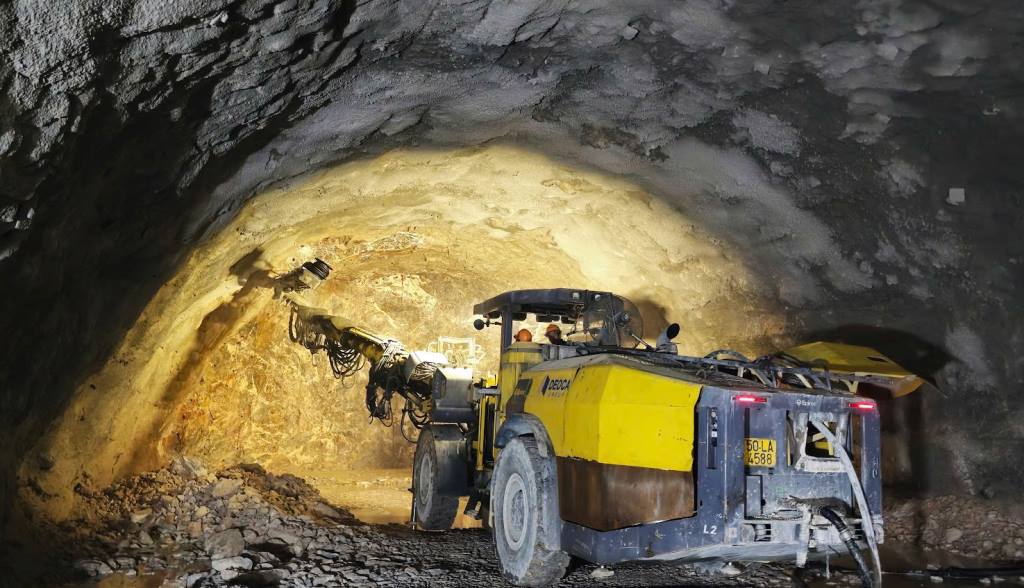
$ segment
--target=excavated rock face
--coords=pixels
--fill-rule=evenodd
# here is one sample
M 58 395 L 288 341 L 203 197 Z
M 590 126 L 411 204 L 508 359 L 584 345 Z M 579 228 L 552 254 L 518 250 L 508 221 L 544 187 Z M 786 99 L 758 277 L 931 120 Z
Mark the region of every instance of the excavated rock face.
M 798 1 L 588 3 L 549 1 L 411 2 L 81 0 L 55 7 L 35 1 L 0 6 L 0 279 L 4 285 L 0 374 L 3 427 L 13 432 L 0 460 L 3 472 L 12 472 L 85 375 L 98 368 L 153 294 L 198 239 L 217 232 L 253 193 L 326 164 L 374 155 L 395 147 L 459 148 L 499 138 L 582 166 L 628 176 L 677 208 L 753 268 L 763 293 L 804 333 L 875 345 L 937 383 L 940 391 L 925 400 L 924 416 L 941 434 L 928 448 L 938 463 L 953 463 L 965 490 L 983 492 L 1020 479 L 1021 426 L 1012 419 L 1024 373 L 1020 308 L 1024 253 L 1020 162 L 1024 153 L 1021 93 L 1024 23 L 1016 2 Z M 0 486 L 0 504 L 9 505 L 13 477 Z M 28 456 L 46 471 L 47 456 Z

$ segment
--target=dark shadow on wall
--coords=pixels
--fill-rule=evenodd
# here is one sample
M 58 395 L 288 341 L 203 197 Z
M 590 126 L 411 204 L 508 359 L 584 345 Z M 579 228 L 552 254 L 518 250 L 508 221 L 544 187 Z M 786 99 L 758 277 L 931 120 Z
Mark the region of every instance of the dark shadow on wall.
M 932 384 L 936 384 L 936 375 L 953 357 L 942 348 L 927 341 L 914 334 L 894 329 L 862 324 L 848 324 L 821 330 L 812 331 L 803 335 L 802 340 L 809 341 L 821 340 L 870 347 L 877 350 L 911 372 L 925 379 Z
M 233 263 L 228 272 L 237 278 L 240 288 L 227 300 L 205 315 L 198 327 L 186 360 L 170 380 L 160 399 L 160 406 L 176 407 L 184 396 L 198 385 L 202 370 L 210 360 L 210 351 L 218 349 L 228 338 L 234 334 L 247 318 L 246 311 L 252 307 L 261 289 L 276 290 L 280 285 L 278 279 L 268 270 L 257 267 L 257 262 L 262 258 L 263 248 L 256 247 Z M 158 423 L 136 446 L 127 466 L 128 471 L 142 471 L 162 466 L 156 459 L 159 454 L 158 446 L 161 442 L 161 429 L 162 423 Z M 181 449 L 175 445 L 181 441 L 175 437 L 169 437 L 163 441 L 165 452 L 175 452 Z
M 943 449 L 933 444 L 928 419 L 928 398 L 943 394 L 936 386 L 937 374 L 953 357 L 943 349 L 908 332 L 887 328 L 861 324 L 850 324 L 807 333 L 801 339 L 807 341 L 821 340 L 869 347 L 877 350 L 911 372 L 928 381 L 914 393 L 895 399 L 886 389 L 862 385 L 859 389 L 860 394 L 873 398 L 878 404 L 881 416 L 883 455 L 883 477 L 887 491 L 899 496 L 913 496 L 961 491 L 960 482 L 949 468 L 940 465 L 948 461 Z
M 652 340 L 658 336 L 670 323 L 668 316 L 668 309 L 661 304 L 650 299 L 637 297 L 629 299 L 635 304 L 639 310 L 644 323 L 644 337 Z
M 300 96 L 256 124 L 244 125 L 247 135 L 203 167 L 193 182 L 183 189 L 178 183 L 196 159 L 204 122 L 217 107 L 217 88 L 234 70 L 196 71 L 190 79 L 172 81 L 155 91 L 167 94 L 153 109 L 131 106 L 130 115 L 117 107 L 118 98 L 110 94 L 122 72 L 119 56 L 126 42 L 115 29 L 94 32 L 90 49 L 103 60 L 96 90 L 100 97 L 82 111 L 80 129 L 60 143 L 61 153 L 50 156 L 42 167 L 25 165 L 25 173 L 39 177 L 38 189 L 14 197 L 34 199 L 36 222 L 13 257 L 0 264 L 0 283 L 5 286 L 0 306 L 0 408 L 0 435 L 6 442 L 0 452 L 0 576 L 6 572 L 10 549 L 31 540 L 31 513 L 19 506 L 16 475 L 29 449 L 66 406 L 78 381 L 101 367 L 150 300 L 187 254 L 190 245 L 184 241 L 188 211 L 201 206 L 215 187 L 237 172 L 250 154 L 260 149 L 292 123 L 300 104 Z M 203 47 L 213 54 L 227 52 L 232 43 L 251 36 L 244 20 L 232 18 L 214 46 Z M 326 28 L 339 37 L 355 10 L 355 1 L 337 2 Z M 216 146 L 205 145 L 207 156 Z

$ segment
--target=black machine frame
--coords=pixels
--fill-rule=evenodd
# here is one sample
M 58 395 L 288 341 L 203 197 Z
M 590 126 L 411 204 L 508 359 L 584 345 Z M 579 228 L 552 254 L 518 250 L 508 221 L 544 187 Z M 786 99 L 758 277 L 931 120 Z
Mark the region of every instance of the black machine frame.
M 514 321 L 526 319 L 526 314 L 534 314 L 555 321 L 555 317 L 563 322 L 574 322 L 590 303 L 609 297 L 614 297 L 614 293 L 603 291 L 595 291 L 580 289 L 556 288 L 554 289 L 530 289 L 510 291 L 506 292 L 474 305 L 473 310 L 474 314 L 483 316 L 490 320 L 499 320 L 501 327 L 501 348 L 506 349 L 512 342 Z

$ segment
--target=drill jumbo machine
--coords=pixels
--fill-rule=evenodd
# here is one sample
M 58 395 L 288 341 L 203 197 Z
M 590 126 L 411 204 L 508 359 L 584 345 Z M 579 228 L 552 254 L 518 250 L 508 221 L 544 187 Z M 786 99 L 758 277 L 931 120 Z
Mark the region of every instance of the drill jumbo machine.
M 742 569 L 758 562 L 791 560 L 801 567 L 809 559 L 850 552 L 866 586 L 881 583 L 877 546 L 883 540 L 879 415 L 875 402 L 861 393 L 884 391 L 900 397 L 918 388 L 923 381 L 870 348 L 819 342 L 751 360 L 733 351 L 719 350 L 702 357 L 679 356 L 673 343 L 679 325 L 668 326 L 654 347 L 643 339 L 641 314 L 629 300 L 611 293 L 567 288 L 509 291 L 475 305 L 476 329 L 499 327 L 501 356 L 498 378 L 477 378 L 470 369 L 452 367 L 440 352 L 408 351 L 397 340 L 377 336 L 344 319 L 305 304 L 299 293 L 326 280 L 331 268 L 318 259 L 283 277 L 280 290 L 292 309 L 290 337 L 313 352 L 325 351 L 336 376 L 349 376 L 369 362 L 366 402 L 371 416 L 390 423 L 395 392 L 405 401 L 400 418 L 419 430 L 413 466 L 413 523 L 424 530 L 449 530 L 465 497 L 465 513 L 484 520 L 492 531 L 504 576 L 519 586 L 545 586 L 561 579 L 572 556 L 604 566 L 632 560 L 679 560 Z M 568 335 L 553 343 L 512 341 L 516 327 L 526 321 L 564 325 Z

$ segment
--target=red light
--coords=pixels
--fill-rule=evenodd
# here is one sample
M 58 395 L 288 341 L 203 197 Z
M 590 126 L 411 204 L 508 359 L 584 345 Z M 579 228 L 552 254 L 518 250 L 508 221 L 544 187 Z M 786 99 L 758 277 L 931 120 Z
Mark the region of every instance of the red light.
M 767 399 L 763 397 L 751 395 L 739 395 L 734 397 L 734 401 L 741 403 L 753 404 L 754 403 L 766 403 Z
M 873 410 L 876 408 L 876 404 L 873 402 L 862 401 L 858 402 L 850 403 L 850 407 L 857 409 L 864 410 Z

